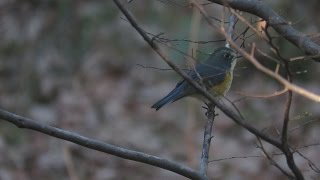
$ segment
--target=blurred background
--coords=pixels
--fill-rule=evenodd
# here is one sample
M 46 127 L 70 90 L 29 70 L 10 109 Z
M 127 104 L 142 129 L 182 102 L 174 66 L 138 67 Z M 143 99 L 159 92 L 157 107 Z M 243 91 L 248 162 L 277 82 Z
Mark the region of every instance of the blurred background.
M 142 39 L 131 26 L 111 1 L 91 0 L 0 0 L 0 107 L 14 113 L 108 143 L 170 159 L 197 169 L 201 153 L 203 134 L 203 127 L 206 121 L 201 102 L 188 98 L 166 106 L 158 112 L 149 107 L 169 92 L 180 78 L 176 73 L 170 70 L 160 70 L 169 68 Z M 125 160 L 25 129 L 20 129 L 5 121 L 0 121 L 0 180 L 53 180 L 57 179 L 66 180 L 143 179 L 185 179 L 179 175 L 141 163 Z M 217 47 L 224 46 L 224 42 L 210 42 L 223 39 L 216 30 L 208 25 L 198 12 L 188 5 L 189 0 L 133 0 L 132 2 L 122 1 L 145 31 L 154 35 L 162 33 L 162 48 L 176 64 L 183 68 L 192 61 L 184 55 L 189 54 L 199 61 L 203 60 Z M 209 177 L 216 179 L 267 179 L 286 179 L 283 175 L 263 157 L 261 149 L 257 148 L 257 139 L 218 110 L 219 115 L 214 122 L 213 138 L 210 152 Z M 254 98 L 250 96 L 259 96 L 270 95 L 283 89 L 277 82 L 258 71 L 245 60 L 239 60 L 235 72 L 234 82 L 227 98 L 235 103 L 247 120 L 258 128 L 275 137 L 279 136 L 283 117 L 286 94 L 268 98 Z M 290 143 L 317 166 L 320 166 L 319 145 L 320 105 L 294 93 L 293 107 L 290 116 Z M 297 29 L 317 41 L 320 26 L 319 1 L 286 0 L 281 2 L 270 0 L 266 2 Z M 309 59 L 290 63 L 295 83 L 315 93 L 320 94 L 319 78 L 320 72 L 320 64 Z M 283 56 L 289 58 L 303 55 L 301 51 L 278 36 L 274 41 L 280 49 Z M 320 179 L 319 173 L 312 169 L 308 160 L 295 153 L 296 162 L 308 179 Z M 213 18 L 222 20 L 224 15 L 221 6 L 214 4 L 207 4 L 205 8 L 216 25 L 221 24 Z M 247 43 L 255 42 L 264 52 L 274 57 L 266 43 L 249 31 L 246 39 Z M 277 64 L 264 57 L 259 57 L 260 62 L 274 70 Z M 275 160 L 287 169 L 284 158 L 280 155 L 274 155 Z M 280 151 L 264 143 L 266 150 L 272 154 Z M 243 32 L 246 26 L 238 22 L 237 33 Z M 244 14 L 250 23 L 258 18 Z M 258 22 L 253 25 L 260 27 Z

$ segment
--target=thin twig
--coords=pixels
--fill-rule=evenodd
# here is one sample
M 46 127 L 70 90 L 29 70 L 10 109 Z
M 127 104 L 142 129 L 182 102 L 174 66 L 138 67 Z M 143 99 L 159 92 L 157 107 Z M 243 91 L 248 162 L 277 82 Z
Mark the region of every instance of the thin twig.
M 68 146 L 64 146 L 63 148 L 63 152 L 64 160 L 66 165 L 66 169 L 69 176 L 69 179 L 72 180 L 79 180 L 78 174 L 76 172 L 74 164 L 70 150 L 70 147 Z
M 262 158 L 266 156 L 258 155 L 249 155 L 247 156 L 235 156 L 223 158 L 215 159 L 209 161 L 209 163 L 212 163 L 222 161 L 237 159 L 241 159 L 254 158 Z M 295 149 L 293 152 L 297 152 L 298 150 L 307 148 L 316 146 L 320 146 L 320 144 L 318 143 L 312 143 L 314 144 L 305 145 Z M 278 152 L 276 153 L 271 153 L 270 157 L 276 156 L 280 156 L 284 155 L 283 152 Z
M 147 66 L 140 64 L 136 64 L 136 65 L 141 67 L 144 68 L 149 69 L 153 69 L 163 71 L 173 71 L 173 69 L 165 68 L 159 68 L 151 66 Z M 187 71 L 187 72 L 192 70 L 185 68 L 183 69 L 181 69 L 186 71 Z
M 294 175 L 292 175 L 285 170 L 275 161 L 273 159 L 265 149 L 259 137 L 257 137 L 259 145 L 258 147 L 260 148 L 265 156 L 273 166 L 274 166 L 278 169 L 285 175 L 290 179 L 296 179 L 292 176 Z
M 294 131 L 303 127 L 303 126 L 307 126 L 306 125 L 316 121 L 320 121 L 320 119 L 311 119 L 311 120 L 304 122 L 303 123 L 296 126 L 290 129 L 289 128 L 289 133 L 293 132 Z
M 229 11 L 246 25 L 248 26 L 246 27 L 250 29 L 255 32 L 253 33 L 259 36 L 259 37 L 268 42 L 269 40 L 258 30 L 242 16 L 237 12 L 234 10 Z
M 251 155 L 247 156 L 235 156 L 223 158 L 215 159 L 209 161 L 209 163 L 217 162 L 222 161 L 228 160 L 239 159 L 255 158 L 261 158 L 264 156 L 258 155 Z
M 231 14 L 229 18 L 229 24 L 227 34 L 230 38 L 231 39 L 233 39 L 234 31 L 235 31 L 235 27 L 237 19 L 237 17 L 233 14 Z M 229 48 L 230 48 L 230 45 L 228 41 L 227 40 L 225 46 Z
M 204 40 L 197 41 L 189 39 L 171 39 L 167 38 L 157 35 L 154 34 L 149 32 L 145 32 L 148 34 L 153 36 L 160 41 L 167 42 L 165 43 L 172 42 L 186 42 L 200 44 L 216 43 L 219 42 L 225 42 L 225 39 L 212 40 L 208 40 L 204 41 Z M 163 35 L 162 33 L 161 35 Z
M 301 157 L 307 161 L 310 168 L 315 172 L 319 174 L 320 172 L 319 166 L 318 168 L 316 164 L 315 164 L 307 157 L 299 151 L 297 150 L 294 151 L 301 156 Z
M 307 98 L 316 102 L 320 102 L 320 96 L 296 85 L 291 83 L 284 78 L 265 67 L 257 61 L 255 57 L 248 53 L 243 50 L 237 46 L 234 42 L 230 42 L 232 46 L 233 47 L 240 52 L 241 55 L 248 60 L 259 70 L 276 80 L 290 90 L 291 90 Z M 255 49 L 255 46 L 252 46 L 252 49 Z
M 246 93 L 240 92 L 238 92 L 236 93 L 245 97 L 254 98 L 269 98 L 281 95 L 288 91 L 289 90 L 285 88 L 279 91 L 277 91 L 271 94 L 263 94 L 265 95 L 259 94 Z

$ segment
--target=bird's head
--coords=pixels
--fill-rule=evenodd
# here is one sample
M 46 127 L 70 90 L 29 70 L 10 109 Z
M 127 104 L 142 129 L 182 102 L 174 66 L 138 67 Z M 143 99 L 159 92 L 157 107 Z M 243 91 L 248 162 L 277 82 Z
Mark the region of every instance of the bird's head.
M 235 51 L 229 48 L 225 47 L 222 47 L 218 48 L 212 53 L 208 59 L 207 58 L 206 64 L 209 64 L 216 67 L 225 68 L 229 69 L 234 67 L 236 60 L 237 55 Z

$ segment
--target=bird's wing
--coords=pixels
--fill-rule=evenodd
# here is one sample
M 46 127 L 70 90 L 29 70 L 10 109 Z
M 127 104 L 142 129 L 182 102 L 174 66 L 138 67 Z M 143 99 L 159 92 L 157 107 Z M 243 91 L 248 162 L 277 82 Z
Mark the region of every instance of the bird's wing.
M 220 68 L 205 64 L 198 64 L 196 67 L 196 71 L 199 72 L 194 74 L 198 77 L 194 78 L 198 81 L 202 81 L 206 87 L 207 88 L 209 89 L 223 82 L 227 73 L 225 69 Z
M 203 64 L 197 64 L 195 68 L 195 70 L 188 70 L 187 75 L 192 79 L 198 82 L 201 82 L 209 89 L 223 82 L 226 75 L 226 70 L 219 68 L 214 67 L 209 65 Z M 176 88 L 180 87 L 184 87 L 183 89 L 187 90 L 191 94 L 195 92 L 195 90 L 184 78 L 177 83 Z

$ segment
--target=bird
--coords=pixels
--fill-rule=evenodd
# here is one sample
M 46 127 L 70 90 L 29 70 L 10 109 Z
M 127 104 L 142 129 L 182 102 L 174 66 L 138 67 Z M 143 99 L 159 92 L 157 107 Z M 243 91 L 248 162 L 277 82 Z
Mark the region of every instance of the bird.
M 207 60 L 201 63 L 195 64 L 194 69 L 188 70 L 187 75 L 193 80 L 199 83 L 205 87 L 207 91 L 215 97 L 224 96 L 230 89 L 233 77 L 233 71 L 236 64 L 237 55 L 235 51 L 230 48 L 226 47 L 220 47 L 215 49 L 213 53 L 209 56 Z M 199 99 L 204 102 L 207 102 L 206 98 L 199 93 L 191 84 L 184 79 L 181 79 L 176 85 L 174 89 L 170 92 L 163 98 L 158 101 L 150 107 L 157 111 L 164 106 L 185 97 L 195 97 Z

